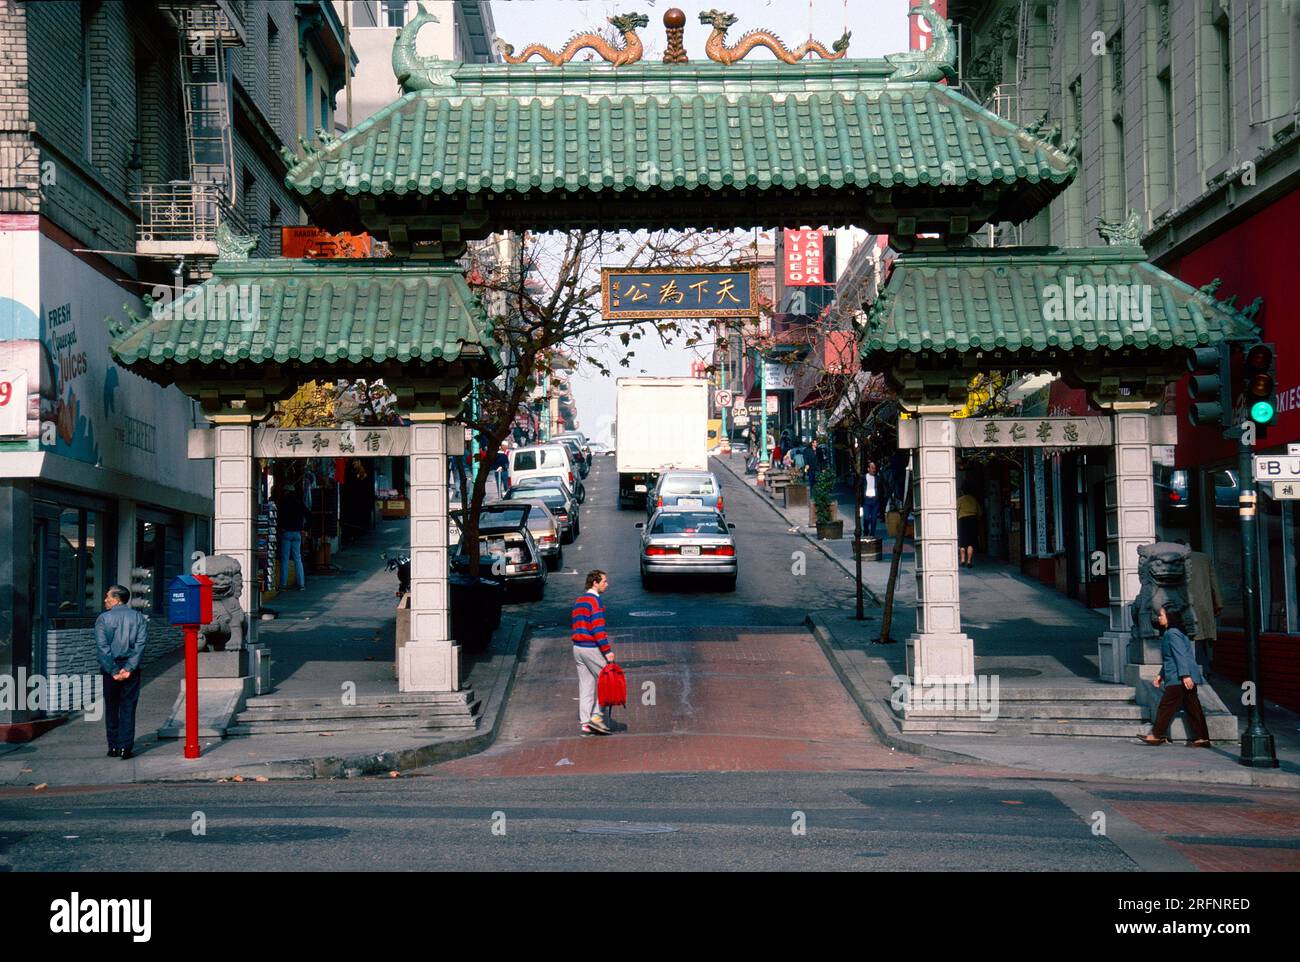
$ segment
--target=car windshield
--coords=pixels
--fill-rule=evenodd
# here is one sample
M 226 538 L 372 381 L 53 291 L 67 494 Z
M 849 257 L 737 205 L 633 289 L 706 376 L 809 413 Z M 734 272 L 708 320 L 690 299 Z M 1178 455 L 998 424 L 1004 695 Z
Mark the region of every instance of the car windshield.
M 518 528 L 523 524 L 525 516 L 529 511 L 528 505 L 502 505 L 494 508 L 484 508 L 480 516 L 480 528 Z
M 536 452 L 532 451 L 521 451 L 516 453 L 514 461 L 514 471 L 528 471 L 537 469 Z
M 725 535 L 729 532 L 723 521 L 716 513 L 706 512 L 672 512 L 660 514 L 652 526 L 651 534 L 679 535 Z
M 553 503 L 563 504 L 566 499 L 563 491 L 556 488 L 520 486 L 512 490 L 506 497 L 511 500 L 521 500 L 526 497 L 541 500 L 549 506 Z
M 712 495 L 717 492 L 712 478 L 707 476 L 697 477 L 687 476 L 685 477 L 672 477 L 665 479 L 662 494 L 668 496 L 697 496 Z

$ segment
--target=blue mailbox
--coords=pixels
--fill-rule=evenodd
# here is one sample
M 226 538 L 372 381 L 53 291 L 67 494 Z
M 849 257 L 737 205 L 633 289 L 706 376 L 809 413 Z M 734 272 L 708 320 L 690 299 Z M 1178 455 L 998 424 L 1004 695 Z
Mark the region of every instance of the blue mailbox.
M 205 575 L 179 575 L 170 582 L 168 590 L 169 622 L 173 625 L 206 625 L 212 622 L 213 603 L 212 580 Z

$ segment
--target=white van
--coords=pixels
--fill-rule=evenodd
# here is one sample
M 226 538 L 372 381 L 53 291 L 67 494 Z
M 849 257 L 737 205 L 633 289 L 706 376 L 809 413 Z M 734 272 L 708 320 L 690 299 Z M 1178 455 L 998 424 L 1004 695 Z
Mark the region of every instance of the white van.
M 571 490 L 576 490 L 577 480 L 575 476 L 576 472 L 565 446 L 561 444 L 546 444 L 515 448 L 510 453 L 510 462 L 508 474 L 508 486 L 512 488 L 522 479 L 532 477 L 560 476 Z

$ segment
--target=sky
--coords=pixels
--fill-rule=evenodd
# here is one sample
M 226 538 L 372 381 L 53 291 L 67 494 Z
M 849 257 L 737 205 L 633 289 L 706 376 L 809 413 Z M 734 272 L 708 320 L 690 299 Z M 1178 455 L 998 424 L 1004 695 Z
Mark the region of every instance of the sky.
M 847 29 L 852 32 L 849 58 L 874 58 L 908 49 L 907 0 L 714 0 L 690 5 L 677 0 L 492 0 L 491 7 L 498 35 L 519 50 L 536 41 L 558 50 L 576 33 L 603 27 L 608 16 L 639 11 L 650 16 L 650 25 L 639 32 L 646 49 L 645 60 L 659 60 L 667 43 L 661 16 L 674 5 L 688 13 L 684 41 L 689 58 L 706 60 L 703 48 L 711 29 L 698 22 L 698 13 L 712 4 L 739 17 L 727 36 L 731 42 L 749 30 L 764 29 L 775 34 L 790 48 L 812 36 L 828 46 Z M 607 379 L 589 365 L 583 365 L 572 378 L 579 428 L 591 439 L 608 441 L 614 410 L 615 378 L 620 375 L 689 376 L 691 360 L 701 355 L 678 344 L 665 348 L 644 338 L 630 369 L 615 367 L 615 374 Z M 613 365 L 621 354 L 612 334 L 613 345 L 600 352 L 606 363 Z M 746 59 L 770 58 L 768 51 L 759 49 Z M 623 266 L 612 261 L 605 266 Z

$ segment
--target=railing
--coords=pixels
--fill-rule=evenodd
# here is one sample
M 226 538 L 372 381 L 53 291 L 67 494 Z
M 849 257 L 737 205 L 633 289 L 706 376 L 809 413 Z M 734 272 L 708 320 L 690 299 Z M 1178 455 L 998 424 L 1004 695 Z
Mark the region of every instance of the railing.
M 224 223 L 236 234 L 248 234 L 247 223 L 239 212 L 231 206 L 218 184 L 175 181 L 164 185 L 150 185 L 132 193 L 132 199 L 140 213 L 140 222 L 137 229 L 137 251 L 141 253 L 180 254 L 216 254 L 216 236 L 218 227 Z

